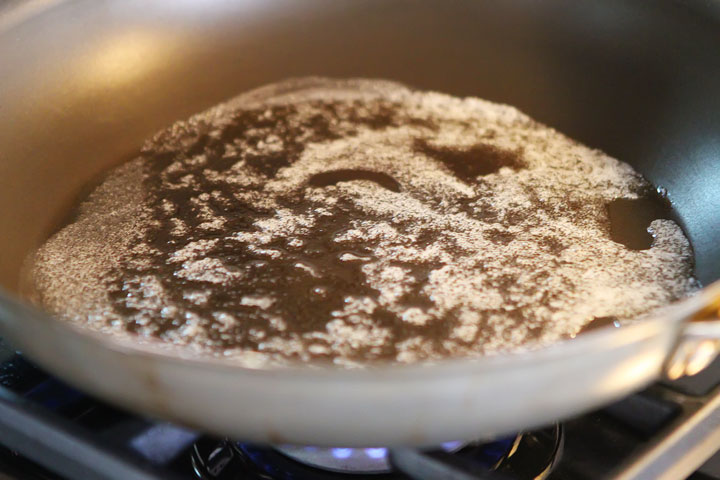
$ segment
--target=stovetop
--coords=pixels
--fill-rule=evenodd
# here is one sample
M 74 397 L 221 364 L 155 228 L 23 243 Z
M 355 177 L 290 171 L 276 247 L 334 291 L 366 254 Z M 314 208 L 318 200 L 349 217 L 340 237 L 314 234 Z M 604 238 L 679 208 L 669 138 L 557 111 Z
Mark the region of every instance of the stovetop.
M 455 480 L 476 478 L 505 479 L 549 478 L 555 480 L 691 478 L 695 480 L 720 479 L 720 455 L 711 458 L 720 447 L 720 360 L 696 376 L 673 382 L 661 382 L 605 408 L 553 425 L 490 442 L 450 445 L 427 451 L 406 448 L 320 449 L 311 446 L 278 448 L 216 438 L 175 425 L 143 418 L 109 405 L 68 386 L 38 368 L 0 342 L 0 480 L 114 479 L 183 480 L 202 478 L 210 480 L 259 479 L 369 479 L 446 478 Z M 334 469 L 357 466 L 359 460 L 381 474 L 344 474 L 317 468 L 320 464 Z M 393 473 L 384 472 L 382 465 L 395 467 Z

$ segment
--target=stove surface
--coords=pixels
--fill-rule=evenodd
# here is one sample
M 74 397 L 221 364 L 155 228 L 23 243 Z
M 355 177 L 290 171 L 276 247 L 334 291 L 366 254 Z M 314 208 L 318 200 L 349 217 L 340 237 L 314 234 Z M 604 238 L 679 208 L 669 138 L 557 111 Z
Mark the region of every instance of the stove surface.
M 720 479 L 720 456 L 706 461 L 720 446 L 720 360 L 699 375 L 674 382 L 660 383 L 609 406 L 556 425 L 491 442 L 448 445 L 430 452 L 404 448 L 328 449 L 283 446 L 276 448 L 215 438 L 171 424 L 146 419 L 108 405 L 70 387 L 43 372 L 4 344 L 0 346 L 0 480 L 117 479 L 177 480 L 290 479 L 376 479 L 436 478 L 441 473 L 452 479 L 543 479 L 565 480 L 685 478 L 690 475 L 693 480 Z

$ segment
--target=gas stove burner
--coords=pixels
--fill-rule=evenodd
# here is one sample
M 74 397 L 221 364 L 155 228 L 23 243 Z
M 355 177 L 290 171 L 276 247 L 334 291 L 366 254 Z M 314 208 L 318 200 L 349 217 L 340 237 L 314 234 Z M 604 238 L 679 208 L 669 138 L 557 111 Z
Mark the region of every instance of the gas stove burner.
M 209 480 L 332 480 L 367 478 L 378 480 L 423 479 L 428 477 L 422 472 L 428 468 L 447 473 L 447 478 L 510 478 L 542 480 L 547 477 L 562 453 L 563 435 L 562 428 L 557 425 L 545 429 L 521 434 L 492 441 L 460 442 L 448 442 L 435 449 L 419 450 L 415 449 L 359 448 L 325 448 L 304 446 L 259 446 L 238 442 L 226 441 L 220 442 L 202 441 L 195 444 L 192 459 L 198 478 Z M 462 471 L 463 477 L 456 475 Z
M 290 458 L 308 466 L 324 470 L 341 473 L 366 474 L 390 473 L 393 469 L 389 459 L 389 450 L 383 447 L 365 448 L 328 448 L 305 446 L 284 445 L 274 448 L 279 452 Z M 456 452 L 469 444 L 466 442 L 448 442 L 440 446 L 442 450 L 451 453 Z M 508 441 L 502 441 L 503 449 Z

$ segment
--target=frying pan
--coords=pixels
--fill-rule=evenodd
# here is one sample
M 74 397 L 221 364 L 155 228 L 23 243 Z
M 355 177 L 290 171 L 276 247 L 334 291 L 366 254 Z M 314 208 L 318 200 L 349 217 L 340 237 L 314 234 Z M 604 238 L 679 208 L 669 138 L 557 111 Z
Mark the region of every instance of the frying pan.
M 356 446 L 381 445 L 421 445 L 500 434 L 541 424 L 601 405 L 655 380 L 664 370 L 674 377 L 699 370 L 714 356 L 720 335 L 718 314 L 720 266 L 720 4 L 712 2 L 546 1 L 507 0 L 503 2 L 370 0 L 362 1 L 312 0 L 82 1 L 34 3 L 0 16 L 0 329 L 11 341 L 36 362 L 75 385 L 124 407 L 212 432 L 258 442 Z M 54 320 L 19 298 L 18 279 L 23 258 L 39 244 L 88 180 L 135 152 L 147 136 L 167 125 L 250 88 L 289 77 L 308 75 L 386 78 L 457 95 L 473 95 L 513 105 L 570 136 L 628 162 L 656 184 L 666 188 L 695 251 L 697 276 L 707 289 L 629 327 L 603 329 L 536 351 L 412 366 L 381 366 L 354 371 L 300 365 L 267 369 L 238 368 L 215 360 L 103 338 Z

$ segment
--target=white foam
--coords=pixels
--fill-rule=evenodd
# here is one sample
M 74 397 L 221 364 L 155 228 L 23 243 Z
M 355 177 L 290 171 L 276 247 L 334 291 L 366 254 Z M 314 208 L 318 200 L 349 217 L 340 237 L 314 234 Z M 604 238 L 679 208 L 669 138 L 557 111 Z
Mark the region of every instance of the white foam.
M 475 355 L 550 343 L 578 333 L 593 317 L 614 316 L 624 323 L 695 291 L 697 284 L 691 275 L 691 247 L 678 226 L 668 219 L 652 222 L 653 247 L 635 252 L 609 239 L 603 204 L 617 198 L 634 198 L 645 182 L 630 166 L 579 144 L 510 107 L 475 99 L 460 99 L 436 93 L 416 92 L 389 82 L 308 80 L 265 87 L 180 123 L 151 139 L 146 149 L 157 151 L 188 142 L 202 130 L 217 138 L 234 110 L 267 105 L 294 105 L 297 109 L 297 125 L 324 111 L 308 101 L 337 102 L 348 111 L 389 99 L 400 104 L 403 114 L 432 121 L 439 129 L 420 124 L 402 124 L 379 129 L 354 124 L 355 133 L 324 141 L 307 141 L 298 160 L 268 179 L 241 160 L 227 172 L 201 171 L 203 179 L 235 188 L 235 197 L 276 213 L 254 221 L 254 231 L 226 231 L 224 219 L 216 217 L 208 202 L 222 200 L 215 191 L 191 199 L 205 222 L 198 227 L 214 237 L 195 240 L 170 255 L 177 277 L 206 282 L 208 289 L 222 289 L 244 277 L 216 259 L 204 258 L 220 231 L 225 239 L 272 261 L 292 262 L 290 253 L 274 246 L 279 239 L 301 252 L 318 219 L 332 215 L 339 201 L 350 202 L 365 214 L 332 239 L 337 245 L 365 240 L 371 248 L 368 258 L 346 252 L 339 261 L 361 263 L 365 283 L 379 292 L 377 298 L 350 296 L 320 330 L 291 335 L 283 333 L 293 318 L 280 318 L 272 312 L 279 301 L 274 295 L 246 296 L 241 304 L 261 310 L 268 325 L 251 330 L 257 349 L 230 348 L 219 353 L 230 361 L 252 364 L 327 356 L 339 364 L 353 366 L 381 355 L 387 345 L 393 345 L 396 362 L 412 362 L 452 355 Z M 150 273 L 138 278 L 114 278 L 123 261 L 141 265 L 157 253 L 141 238 L 151 224 L 141 179 L 148 174 L 141 158 L 116 169 L 85 203 L 79 218 L 50 239 L 36 254 L 33 275 L 41 303 L 63 318 L 112 333 L 121 333 L 126 321 L 112 308 L 106 285 L 109 280 L 120 282 L 140 313 L 132 320 L 143 325 L 139 332 L 153 335 L 152 319 L 175 308 L 161 282 Z M 467 148 L 479 143 L 506 150 L 521 149 L 522 169 L 502 168 L 473 183 L 456 177 L 447 167 L 413 146 L 420 137 L 436 148 Z M 234 312 L 217 312 L 209 320 L 188 316 L 182 326 L 163 335 L 164 340 L 217 353 L 209 338 L 210 329 L 226 332 L 244 318 Z M 398 193 L 362 179 L 326 187 L 306 187 L 313 174 L 342 169 L 362 169 L 387 174 L 401 185 Z M 395 315 L 399 324 L 423 329 L 448 321 L 447 335 L 434 343 L 421 335 L 403 339 L 373 316 L 379 306 Z M 252 146 L 236 140 L 225 153 L 275 154 L 285 148 L 283 139 L 271 131 Z M 188 165 L 211 162 L 203 155 L 172 163 L 162 174 L 164 189 L 195 185 L 197 172 L 171 181 L 171 172 L 182 174 Z M 314 207 L 301 215 L 282 205 L 281 197 L 302 189 Z M 402 296 L 422 282 L 419 290 L 430 300 L 427 306 L 407 305 Z M 412 265 L 432 265 L 425 281 L 410 275 Z M 172 234 L 181 237 L 190 228 L 178 218 Z M 318 278 L 323 275 L 302 261 L 296 265 Z M 188 301 L 202 302 L 202 293 L 187 291 Z M 167 198 L 161 208 L 172 213 L 177 205 Z M 460 198 L 471 210 L 457 207 Z M 482 215 L 492 209 L 495 218 Z M 436 232 L 428 241 L 426 231 Z

